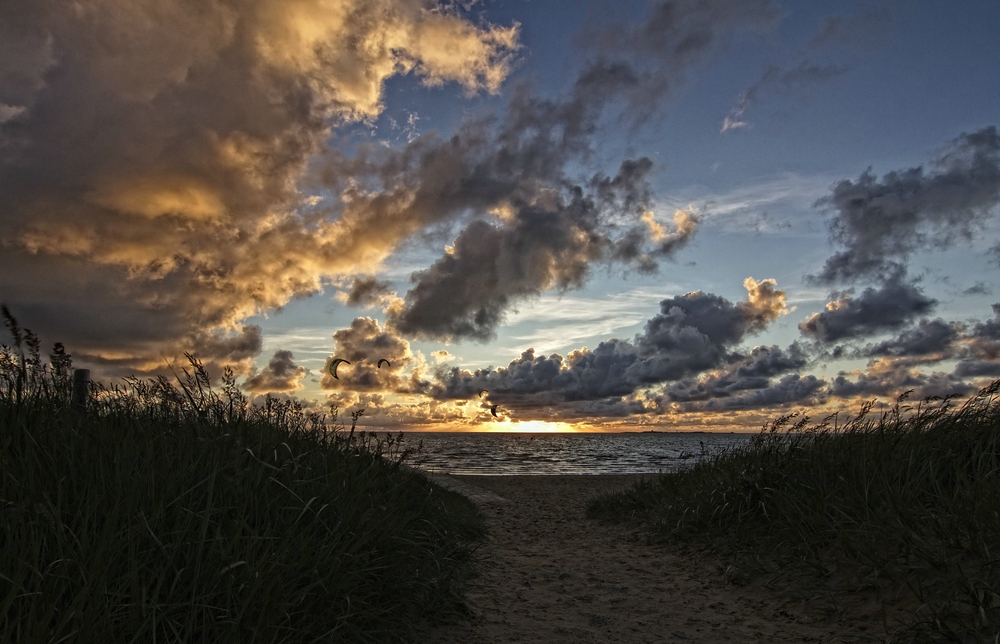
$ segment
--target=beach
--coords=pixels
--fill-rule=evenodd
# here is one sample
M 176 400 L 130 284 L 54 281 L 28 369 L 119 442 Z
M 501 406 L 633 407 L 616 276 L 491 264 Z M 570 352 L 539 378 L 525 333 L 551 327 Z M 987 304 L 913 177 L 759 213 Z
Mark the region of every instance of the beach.
M 475 476 L 434 475 L 435 481 L 474 500 L 483 511 L 489 533 L 476 555 L 474 576 L 466 582 L 469 617 L 428 629 L 420 640 L 442 644 L 466 644 L 520 642 L 556 643 L 617 642 L 628 643 L 667 642 L 742 643 L 867 641 L 884 630 L 877 612 L 859 607 L 846 615 L 824 615 L 755 582 L 743 586 L 728 582 L 723 560 L 670 546 L 650 544 L 635 527 L 610 525 L 584 518 L 586 502 L 596 494 L 624 487 L 644 475 Z

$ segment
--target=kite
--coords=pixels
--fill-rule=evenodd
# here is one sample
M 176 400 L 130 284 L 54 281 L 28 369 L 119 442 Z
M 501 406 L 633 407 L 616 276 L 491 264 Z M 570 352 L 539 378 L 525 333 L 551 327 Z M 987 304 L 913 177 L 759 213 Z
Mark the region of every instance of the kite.
M 497 409 L 499 406 L 499 404 L 493 404 L 491 408 L 491 414 L 495 417 L 499 417 L 497 413 Z
M 479 397 L 482 398 L 483 394 L 488 393 L 488 389 L 484 389 L 479 392 Z
M 337 369 L 340 363 L 345 363 L 349 365 L 352 363 L 344 359 L 336 358 L 330 363 L 329 369 L 330 373 L 334 378 L 339 380 L 337 373 Z
M 381 368 L 383 362 L 388 366 L 391 368 L 391 364 L 388 360 L 383 358 L 379 360 L 377 364 L 377 368 Z

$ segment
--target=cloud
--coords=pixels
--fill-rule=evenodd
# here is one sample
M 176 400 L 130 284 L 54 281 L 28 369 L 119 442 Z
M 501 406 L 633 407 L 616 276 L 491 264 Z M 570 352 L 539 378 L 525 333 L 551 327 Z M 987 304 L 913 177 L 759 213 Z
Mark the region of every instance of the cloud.
M 810 43 L 808 50 L 814 50 L 835 47 L 851 47 L 865 49 L 871 48 L 873 44 L 880 42 L 880 38 L 890 27 L 892 23 L 892 15 L 885 6 L 877 6 L 855 15 L 830 15 L 821 19 L 819 32 Z
M 351 306 L 362 306 L 389 305 L 396 297 L 395 293 L 391 288 L 391 284 L 387 281 L 380 281 L 373 277 L 355 277 L 348 291 L 339 293 L 337 299 Z
M 214 378 L 221 376 L 224 367 L 230 367 L 236 375 L 248 375 L 254 372 L 254 359 L 262 350 L 263 341 L 261 328 L 256 325 L 246 325 L 236 330 L 228 331 L 221 329 L 180 332 L 174 339 L 174 347 L 178 355 L 152 354 L 160 339 L 154 335 L 125 337 L 117 348 L 93 354 L 85 350 L 74 351 L 74 358 L 100 368 L 103 373 L 111 377 L 122 377 L 134 374 L 137 370 L 146 373 L 157 373 L 172 377 L 171 369 L 186 368 L 187 362 L 184 353 L 190 354 L 202 362 L 210 376 Z M 53 329 L 57 328 L 58 318 L 38 331 L 42 336 L 59 337 Z M 29 308 L 35 317 L 44 321 L 49 319 L 44 315 L 38 316 L 39 309 Z M 109 315 L 107 310 L 87 312 L 96 315 Z M 114 326 L 118 321 L 109 321 L 105 326 Z M 124 324 L 129 325 L 133 321 L 127 320 Z M 128 315 L 129 311 L 124 309 L 123 314 Z M 52 309 L 40 308 L 44 312 Z
M 509 316 L 505 336 L 520 346 L 532 346 L 542 354 L 570 345 L 578 344 L 591 337 L 612 337 L 625 328 L 644 323 L 648 317 L 648 311 L 658 306 L 664 286 L 657 289 L 643 287 L 617 292 L 607 295 L 577 295 L 549 294 L 528 303 Z
M 810 376 L 804 379 L 796 373 L 793 378 L 789 372 L 797 372 L 808 363 L 808 358 L 802 346 L 796 342 L 784 349 L 776 345 L 756 347 L 744 356 L 733 360 L 722 368 L 708 372 L 700 377 L 683 379 L 666 384 L 655 398 L 658 408 L 662 411 L 684 411 L 756 408 L 800 400 L 817 392 L 825 382 Z M 784 374 L 789 374 L 778 383 L 773 383 L 772 378 Z M 726 399 L 725 403 L 700 404 L 716 399 Z M 793 393 L 800 397 L 792 398 Z
M 1000 377 L 1000 303 L 992 305 L 994 315 L 993 319 L 975 324 L 964 337 L 965 343 L 960 359 L 955 368 L 955 375 L 962 377 Z
M 779 5 L 769 0 L 664 0 L 650 3 L 648 13 L 641 23 L 635 25 L 605 24 L 578 39 L 603 56 L 620 56 L 624 53 L 632 53 L 640 62 L 635 64 L 635 77 L 641 81 L 632 85 L 626 95 L 630 108 L 641 119 L 649 116 L 657 101 L 682 81 L 686 72 L 712 51 L 723 45 L 734 32 L 769 32 L 777 26 L 781 16 Z
M 383 86 L 395 74 L 413 74 L 429 87 L 453 82 L 467 92 L 498 92 L 519 54 L 519 26 L 472 21 L 459 5 L 428 0 L 251 0 L 237 4 L 221 0 L 100 0 L 82 5 L 47 5 L 18 0 L 0 6 L 0 192 L 0 296 L 32 325 L 99 363 L 141 372 L 181 349 L 216 351 L 206 330 L 239 334 L 242 321 L 360 273 L 371 275 L 398 245 L 429 230 L 474 226 L 458 234 L 456 249 L 489 253 L 470 236 L 480 230 L 492 235 L 499 251 L 484 277 L 488 291 L 476 291 L 476 278 L 449 274 L 448 257 L 423 272 L 401 311 L 379 300 L 402 326 L 417 336 L 488 338 L 511 305 L 546 289 L 575 288 L 595 261 L 648 271 L 691 239 L 697 219 L 692 212 L 676 216 L 673 229 L 642 217 L 651 198 L 648 159 L 627 160 L 613 176 L 570 177 L 567 168 L 586 165 L 604 108 L 616 104 L 629 119 L 651 113 L 695 64 L 737 30 L 771 28 L 778 14 L 774 2 L 722 0 L 658 3 L 640 24 L 608 28 L 583 53 L 583 69 L 566 95 L 549 99 L 526 87 L 515 90 L 503 116 L 467 120 L 452 136 L 425 135 L 398 150 L 342 152 L 325 148 L 335 127 L 376 118 L 383 110 Z M 435 320 L 425 307 L 451 285 L 466 288 Z M 360 281 L 353 294 L 359 303 L 377 295 Z M 550 232 L 550 245 L 531 236 Z
M 377 320 L 367 317 L 354 318 L 349 328 L 339 330 L 333 334 L 335 345 L 333 354 L 326 359 L 320 384 L 324 390 L 339 390 L 357 392 L 389 392 L 406 389 L 406 383 L 401 375 L 404 370 L 417 362 L 408 342 L 390 327 L 382 327 Z M 333 378 L 329 370 L 330 364 L 335 357 L 350 361 L 350 365 L 341 364 L 338 369 L 338 379 Z M 389 360 L 389 365 L 377 366 L 382 359 Z
M 962 291 L 962 295 L 991 295 L 993 291 L 985 282 L 977 281 L 974 285 Z
M 806 404 L 816 404 L 824 401 L 827 382 L 811 374 L 803 376 L 796 373 L 783 376 L 776 383 L 768 381 L 760 386 L 727 392 L 724 396 L 721 391 L 715 391 L 713 396 L 708 396 L 700 400 L 687 400 L 683 402 L 664 405 L 666 400 L 658 399 L 660 413 L 685 413 L 758 409 L 788 405 L 793 403 Z
M 896 337 L 865 347 L 862 353 L 867 356 L 920 357 L 932 356 L 943 359 L 951 354 L 955 344 L 964 328 L 962 324 L 954 322 L 947 322 L 938 318 L 933 320 L 921 319 L 916 326 L 906 330 Z
M 832 396 L 843 398 L 864 398 L 881 397 L 894 398 L 906 391 L 912 390 L 911 400 L 919 401 L 931 397 L 942 397 L 955 394 L 966 395 L 974 392 L 977 388 L 968 384 L 956 375 L 938 372 L 926 374 L 887 357 L 870 362 L 864 372 L 841 372 L 831 381 L 829 391 Z
M 1000 136 L 995 126 L 989 126 L 969 134 L 962 134 L 948 144 L 932 163 L 933 170 L 927 173 L 920 167 L 890 172 L 878 180 L 869 169 L 855 181 L 843 180 L 834 185 L 831 193 L 816 203 L 834 213 L 830 226 L 831 241 L 845 248 L 828 258 L 821 272 L 810 279 L 816 283 L 826 284 L 870 277 L 893 271 L 918 250 L 948 248 L 960 239 L 969 239 L 996 210 L 1000 200 Z
M 873 43 L 879 42 L 878 36 L 888 28 L 890 16 L 884 7 L 877 7 L 859 14 L 847 16 L 837 15 L 826 16 L 820 22 L 818 34 L 794 56 L 792 63 L 785 65 L 769 65 L 758 80 L 741 94 L 737 103 L 723 121 L 721 132 L 752 127 L 745 113 L 771 95 L 802 95 L 812 88 L 830 82 L 847 74 L 850 70 L 849 65 L 838 63 L 819 63 L 812 60 L 817 56 L 828 55 L 833 49 L 870 49 Z
M 15 1 L 0 6 L 0 171 L 0 295 L 35 328 L 46 326 L 77 353 L 124 362 L 130 352 L 135 370 L 188 346 L 201 329 L 238 330 L 242 319 L 319 290 L 325 279 L 364 270 L 385 255 L 385 249 L 353 253 L 344 251 L 354 232 L 301 190 L 307 166 L 338 124 L 375 118 L 382 110 L 383 83 L 394 75 L 411 72 L 431 87 L 452 81 L 468 91 L 497 92 L 518 50 L 518 27 L 471 23 L 455 9 L 429 0 L 252 0 L 237 4 L 220 0 L 99 0 L 82 5 Z
M 772 25 L 776 12 L 772 2 L 743 3 L 721 0 L 656 4 L 641 24 L 604 26 L 586 42 L 583 66 L 566 93 L 546 98 L 527 85 L 516 87 L 502 117 L 467 121 L 447 140 L 432 134 L 415 139 L 402 149 L 363 148 L 354 157 L 332 155 L 325 176 L 328 182 L 343 181 L 344 221 L 365 234 L 346 246 L 380 247 L 409 232 L 455 220 L 465 225 L 443 256 L 426 270 L 416 272 L 402 309 L 390 316 L 390 322 L 410 337 L 488 341 L 515 304 L 550 290 L 564 291 L 582 286 L 594 264 L 617 265 L 643 272 L 656 271 L 659 259 L 671 257 L 693 237 L 698 219 L 694 211 L 677 211 L 670 229 L 648 214 L 653 196 L 647 177 L 654 166 L 649 158 L 626 159 L 612 176 L 597 171 L 589 179 L 570 175 L 568 167 L 586 166 L 593 154 L 591 141 L 602 119 L 617 106 L 621 118 L 642 120 L 682 79 L 692 64 L 712 51 L 731 31 Z
M 294 356 L 292 352 L 287 350 L 277 350 L 265 368 L 247 378 L 242 387 L 253 393 L 286 392 L 293 392 L 304 388 L 302 382 L 308 371 L 294 362 Z
M 632 395 L 643 388 L 696 375 L 721 366 L 740 364 L 733 372 L 739 379 L 759 378 L 780 372 L 782 363 L 797 364 L 803 358 L 797 345 L 786 353 L 776 348 L 773 355 L 766 350 L 756 350 L 747 361 L 734 348 L 747 337 L 763 330 L 768 323 L 787 312 L 784 292 L 777 289 L 773 280 L 757 281 L 749 277 L 744 284 L 748 291 L 747 299 L 735 304 L 717 295 L 696 292 L 661 300 L 659 313 L 648 320 L 643 331 L 631 341 L 609 339 L 592 350 L 583 348 L 570 352 L 565 358 L 556 353 L 541 357 L 529 348 L 505 367 L 481 369 L 473 372 L 453 367 L 436 369 L 434 382 L 428 382 L 422 393 L 441 400 L 476 399 L 481 390 L 488 389 L 488 402 L 500 404 L 513 413 L 544 410 L 547 417 L 581 417 L 582 409 L 592 414 L 603 405 L 609 413 L 624 415 L 650 411 L 650 406 Z
M 905 282 L 905 272 L 899 270 L 885 280 L 878 288 L 868 287 L 857 298 L 848 293 L 834 294 L 838 298 L 828 303 L 825 311 L 813 314 L 798 325 L 802 334 L 826 343 L 847 339 L 854 339 L 902 328 L 918 317 L 931 312 L 937 303 L 935 299 L 928 297 L 913 283 Z
M 326 169 L 328 178 L 353 177 L 353 183 L 344 184 L 345 222 L 366 235 L 351 244 L 379 248 L 421 229 L 470 214 L 490 215 L 488 219 L 475 217 L 456 237 L 449 251 L 430 267 L 413 275 L 415 286 L 405 295 L 405 304 L 392 321 L 410 336 L 489 340 L 512 304 L 550 289 L 566 290 L 583 284 L 593 262 L 620 262 L 646 271 L 655 270 L 656 258 L 671 255 L 693 236 L 696 218 L 692 213 L 675 216 L 676 230 L 655 229 L 658 239 L 650 241 L 651 230 L 638 220 L 648 208 L 652 193 L 645 178 L 653 166 L 649 159 L 625 160 L 613 178 L 600 173 L 581 183 L 566 177 L 566 165 L 589 154 L 589 141 L 601 109 L 609 97 L 585 71 L 569 96 L 553 100 L 538 98 L 523 87 L 515 92 L 503 121 L 466 121 L 452 138 L 443 141 L 433 134 L 418 138 L 399 151 L 370 146 L 351 159 L 334 155 Z
M 506 311 L 517 302 L 552 289 L 564 291 L 582 286 L 588 277 L 591 265 L 600 262 L 626 261 L 644 270 L 652 270 L 656 256 L 670 256 L 690 239 L 695 229 L 694 218 L 683 214 L 677 217 L 678 229 L 671 234 L 658 229 L 651 248 L 643 248 L 644 239 L 635 228 L 617 239 L 613 235 L 615 214 L 628 206 L 638 182 L 645 183 L 644 172 L 632 172 L 624 167 L 614 179 L 596 178 L 604 208 L 594 198 L 575 190 L 565 197 L 552 193 L 540 195 L 529 203 L 512 204 L 504 220 L 497 224 L 481 221 L 474 221 L 460 233 L 450 250 L 429 268 L 413 275 L 414 287 L 406 293 L 403 309 L 392 318 L 392 323 L 407 335 L 443 339 L 468 338 L 483 341 L 492 339 L 498 326 L 505 320 Z
M 745 112 L 752 106 L 761 100 L 761 96 L 770 93 L 785 95 L 802 92 L 809 87 L 830 81 L 846 74 L 850 68 L 844 65 L 831 64 L 823 65 L 804 60 L 792 69 L 785 69 L 778 66 L 770 66 L 758 80 L 740 95 L 738 103 L 724 119 L 721 132 L 750 127 L 750 123 L 745 118 Z

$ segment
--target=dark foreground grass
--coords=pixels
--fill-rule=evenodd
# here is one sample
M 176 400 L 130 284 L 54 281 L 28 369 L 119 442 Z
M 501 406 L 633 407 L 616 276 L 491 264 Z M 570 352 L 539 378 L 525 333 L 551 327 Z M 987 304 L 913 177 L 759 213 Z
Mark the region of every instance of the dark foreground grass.
M 443 490 L 401 464 L 404 454 L 396 441 L 329 430 L 329 424 L 289 403 L 270 399 L 265 406 L 249 405 L 228 373 L 221 394 L 210 391 L 206 375 L 194 361 L 176 388 L 169 380 L 129 380 L 122 388 L 92 388 L 87 414 L 69 409 L 69 361 L 58 345 L 47 365 L 40 360 L 37 340 L 7 318 L 19 346 L 0 350 L 0 642 L 75 642 L 389 642 L 408 639 L 416 622 L 455 607 L 462 566 L 481 527 L 478 511 L 465 498 Z
M 869 417 L 870 405 L 844 427 L 789 425 L 790 417 L 779 419 L 745 445 L 707 459 L 680 471 L 645 480 L 625 491 L 594 499 L 587 510 L 591 518 L 645 522 L 655 539 L 706 545 L 747 569 L 765 572 L 778 587 L 826 593 L 825 597 L 843 602 L 850 593 L 872 596 L 885 611 L 888 642 L 994 642 L 1000 634 L 1000 406 L 998 381 L 960 408 L 951 408 L 946 400 L 910 408 L 899 405 L 877 418 Z M 743 573 L 735 572 L 733 581 L 745 581 Z

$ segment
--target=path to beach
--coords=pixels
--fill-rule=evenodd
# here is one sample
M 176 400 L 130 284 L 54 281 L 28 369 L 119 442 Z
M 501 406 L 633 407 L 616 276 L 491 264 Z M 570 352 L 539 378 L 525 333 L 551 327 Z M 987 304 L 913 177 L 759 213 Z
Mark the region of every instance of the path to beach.
M 420 638 L 432 644 L 635 642 L 773 643 L 796 642 L 877 642 L 865 633 L 882 633 L 878 618 L 824 619 L 808 615 L 798 606 L 757 585 L 738 587 L 727 583 L 718 563 L 650 544 L 633 528 L 607 525 L 584 518 L 586 501 L 598 493 L 625 486 L 636 476 L 434 476 L 435 480 L 471 498 L 482 508 L 490 533 L 477 555 L 477 575 L 466 584 L 471 616 L 468 621 L 437 627 Z

